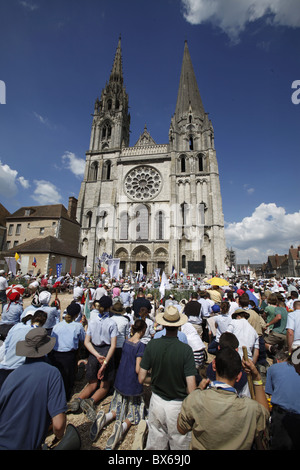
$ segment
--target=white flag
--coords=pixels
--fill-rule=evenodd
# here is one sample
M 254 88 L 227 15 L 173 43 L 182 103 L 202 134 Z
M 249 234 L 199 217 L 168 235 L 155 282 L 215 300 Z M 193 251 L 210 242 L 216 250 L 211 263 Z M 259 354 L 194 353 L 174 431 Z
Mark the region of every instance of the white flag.
M 112 258 L 107 260 L 108 265 L 108 269 L 111 278 L 116 278 L 114 279 L 119 280 L 119 273 L 120 259 L 118 258 Z
M 165 295 L 166 286 L 167 287 L 169 287 L 169 283 L 167 278 L 164 271 L 163 273 L 162 273 L 160 288 L 159 289 L 159 290 L 161 294 L 161 300 Z

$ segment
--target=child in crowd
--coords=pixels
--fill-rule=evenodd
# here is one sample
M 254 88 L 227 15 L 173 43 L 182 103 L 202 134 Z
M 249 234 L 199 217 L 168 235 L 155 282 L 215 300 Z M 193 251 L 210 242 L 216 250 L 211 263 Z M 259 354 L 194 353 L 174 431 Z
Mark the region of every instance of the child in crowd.
M 89 420 L 94 421 L 96 417 L 96 406 L 107 394 L 115 375 L 114 362 L 114 355 L 118 332 L 117 324 L 110 317 L 110 308 L 112 305 L 112 300 L 109 295 L 100 297 L 99 304 L 99 314 L 90 319 L 87 329 L 84 344 L 89 353 L 86 371 L 86 378 L 88 383 L 80 393 L 79 396 L 72 401 L 69 406 L 70 411 L 75 412 L 80 409 L 85 412 Z M 100 381 L 100 385 L 98 389 L 98 381 Z
M 122 352 L 120 364 L 117 372 L 114 384 L 114 394 L 110 406 L 109 412 L 100 411 L 91 427 L 90 434 L 92 441 L 96 440 L 100 432 L 104 426 L 113 420 L 116 420 L 113 432 L 107 441 L 106 450 L 112 450 L 121 439 L 124 433 L 129 429 L 132 424 L 137 425 L 144 416 L 144 410 L 145 406 L 143 396 L 143 385 L 138 382 L 138 373 L 141 361 L 146 345 L 142 343 L 141 339 L 145 333 L 147 326 L 145 321 L 141 319 L 137 319 L 131 329 L 131 337 L 125 341 Z
M 77 368 L 78 352 L 80 344 L 84 342 L 85 336 L 85 331 L 81 323 L 75 321 L 81 311 L 80 305 L 74 301 L 66 308 L 66 314 L 63 320 L 54 326 L 51 335 L 56 338 L 56 341 L 53 349 L 49 355 L 52 364 L 60 370 L 63 378 L 67 400 L 71 399 L 71 394 L 73 389 Z

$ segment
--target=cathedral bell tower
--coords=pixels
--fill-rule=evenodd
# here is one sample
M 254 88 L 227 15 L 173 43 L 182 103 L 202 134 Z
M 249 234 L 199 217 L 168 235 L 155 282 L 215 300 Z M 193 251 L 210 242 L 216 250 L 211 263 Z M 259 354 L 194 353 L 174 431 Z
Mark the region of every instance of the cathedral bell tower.
M 90 143 L 90 151 L 101 151 L 107 149 L 118 149 L 129 146 L 130 120 L 130 115 L 128 112 L 128 98 L 123 81 L 122 61 L 121 38 L 119 38 L 118 44 L 110 77 L 108 82 L 102 91 L 100 99 L 97 97 L 94 108 L 93 120 Z

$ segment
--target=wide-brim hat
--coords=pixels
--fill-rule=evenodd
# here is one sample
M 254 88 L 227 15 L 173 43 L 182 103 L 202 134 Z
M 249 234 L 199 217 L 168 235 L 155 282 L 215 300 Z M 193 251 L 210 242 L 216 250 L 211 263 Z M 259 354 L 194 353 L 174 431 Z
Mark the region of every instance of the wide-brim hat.
M 130 288 L 129 284 L 124 284 L 122 288 L 123 291 L 129 291 L 130 289 Z
M 42 357 L 48 354 L 52 350 L 54 346 L 56 341 L 56 337 L 51 337 L 47 334 L 47 330 L 42 327 L 38 327 L 30 330 L 25 336 L 25 340 L 17 342 L 16 347 L 16 356 L 23 356 L 31 358 L 37 358 Z
M 170 305 L 162 312 L 157 314 L 155 319 L 158 324 L 165 326 L 171 326 L 176 327 L 180 326 L 184 324 L 188 321 L 188 317 L 184 314 L 180 313 L 176 306 Z
M 116 302 L 115 302 L 113 306 L 110 308 L 110 312 L 112 313 L 121 314 L 125 313 L 126 309 L 124 308 L 122 303 L 118 301 Z
M 246 311 L 240 308 L 240 309 L 235 310 L 232 314 L 232 316 L 231 314 L 232 319 L 236 319 L 237 316 L 241 316 L 245 318 L 246 319 L 248 319 L 250 316 L 250 314 Z

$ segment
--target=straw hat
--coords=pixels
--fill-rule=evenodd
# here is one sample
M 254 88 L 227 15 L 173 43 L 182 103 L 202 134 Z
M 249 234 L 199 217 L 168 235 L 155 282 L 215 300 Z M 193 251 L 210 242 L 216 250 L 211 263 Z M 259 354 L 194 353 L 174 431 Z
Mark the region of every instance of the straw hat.
M 188 317 L 186 315 L 179 313 L 179 311 L 176 306 L 170 305 L 162 312 L 157 314 L 156 319 L 155 319 L 157 323 L 162 325 L 165 326 L 169 326 L 178 327 L 184 324 L 188 321 Z

